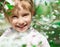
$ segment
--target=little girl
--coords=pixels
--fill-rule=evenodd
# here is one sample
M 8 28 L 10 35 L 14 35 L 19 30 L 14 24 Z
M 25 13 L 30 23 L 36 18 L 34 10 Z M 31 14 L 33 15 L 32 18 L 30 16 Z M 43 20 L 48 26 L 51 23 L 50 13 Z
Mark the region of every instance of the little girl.
M 5 14 L 5 18 L 7 18 L 7 19 L 12 26 L 7 29 L 0 38 L 0 47 L 50 47 L 46 38 L 36 30 L 32 27 L 30 26 L 32 19 L 33 13 L 34 15 L 33 10 L 34 12 L 33 0 L 11 0 L 14 1 L 15 4 L 13 9 L 11 10 L 9 10 L 9 9 L 5 11 L 10 12 L 11 12 L 11 15 L 10 15 L 6 13 Z

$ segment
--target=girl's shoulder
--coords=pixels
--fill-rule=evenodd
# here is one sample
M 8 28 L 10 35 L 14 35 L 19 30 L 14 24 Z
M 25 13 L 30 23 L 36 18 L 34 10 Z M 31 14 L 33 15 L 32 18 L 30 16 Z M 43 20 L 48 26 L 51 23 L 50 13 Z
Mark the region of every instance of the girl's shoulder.
M 12 29 L 13 31 L 12 27 L 8 27 L 8 29 L 7 27 L 1 36 L 2 37 L 6 37 L 10 35 L 12 32 L 13 34 Z
M 43 47 L 50 47 L 50 46 L 46 37 L 41 33 L 34 29 L 33 28 L 32 36 L 32 40 L 33 38 L 32 43 L 35 44 L 36 44 Z
M 32 38 L 35 38 L 32 40 L 43 41 L 47 39 L 43 34 L 36 30 L 37 29 L 32 28 L 32 30 L 30 34 L 31 37 L 32 35 Z
M 45 38 L 46 38 L 43 34 L 36 30 L 37 29 L 32 28 L 32 33 L 31 31 L 32 35 L 34 35 L 40 38 L 40 39 Z

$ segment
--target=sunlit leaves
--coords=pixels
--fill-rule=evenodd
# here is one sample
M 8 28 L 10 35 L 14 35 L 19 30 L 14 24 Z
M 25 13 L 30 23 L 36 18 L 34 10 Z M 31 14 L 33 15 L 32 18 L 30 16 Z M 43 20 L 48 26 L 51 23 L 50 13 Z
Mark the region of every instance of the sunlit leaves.
M 4 0 L 2 0 L 0 2 L 0 13 L 1 11 L 9 15 L 11 15 L 11 12 L 10 11 L 15 7 L 12 5 L 8 2 L 7 2 Z M 4 1 L 6 2 L 5 3 L 4 5 Z
M 11 10 L 15 7 L 13 6 L 14 5 L 6 4 L 9 10 Z

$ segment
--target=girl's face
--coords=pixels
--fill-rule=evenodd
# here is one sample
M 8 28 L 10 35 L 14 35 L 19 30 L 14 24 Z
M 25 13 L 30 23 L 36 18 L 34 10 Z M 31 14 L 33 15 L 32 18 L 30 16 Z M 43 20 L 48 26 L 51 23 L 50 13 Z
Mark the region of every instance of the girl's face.
M 13 13 L 12 16 L 9 17 L 9 20 L 12 26 L 15 30 L 20 32 L 24 32 L 29 28 L 31 21 L 32 17 L 31 19 L 32 16 L 30 11 L 25 9 L 23 9 L 20 5 L 20 9 L 16 9 L 11 13 Z

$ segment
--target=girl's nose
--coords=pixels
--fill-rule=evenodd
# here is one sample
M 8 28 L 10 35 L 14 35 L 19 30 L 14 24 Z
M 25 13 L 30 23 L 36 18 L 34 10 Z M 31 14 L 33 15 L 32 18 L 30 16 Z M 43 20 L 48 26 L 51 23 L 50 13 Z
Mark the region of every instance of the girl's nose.
M 20 26 L 21 25 L 24 25 L 24 19 L 23 18 L 19 18 L 18 22 Z

